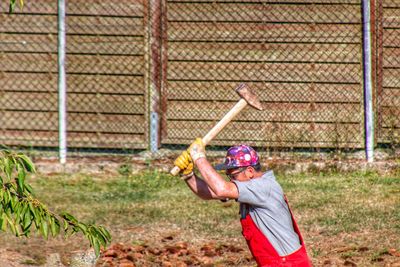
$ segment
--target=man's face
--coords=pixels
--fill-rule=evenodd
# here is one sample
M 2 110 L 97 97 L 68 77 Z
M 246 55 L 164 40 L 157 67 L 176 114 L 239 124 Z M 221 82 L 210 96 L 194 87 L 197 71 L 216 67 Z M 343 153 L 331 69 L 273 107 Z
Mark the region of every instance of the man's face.
M 240 181 L 247 181 L 251 179 L 253 171 L 252 173 L 253 168 L 249 166 L 250 167 L 244 167 L 240 168 L 230 169 L 226 171 L 226 174 L 231 181 L 235 180 Z

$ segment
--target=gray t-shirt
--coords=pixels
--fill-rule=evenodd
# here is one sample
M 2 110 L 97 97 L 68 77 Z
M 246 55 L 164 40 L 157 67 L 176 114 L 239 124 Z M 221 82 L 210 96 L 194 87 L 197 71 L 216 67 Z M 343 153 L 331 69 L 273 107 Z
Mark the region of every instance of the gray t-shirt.
M 299 237 L 294 230 L 290 212 L 288 207 L 284 199 L 284 194 L 282 188 L 276 180 L 272 171 L 267 171 L 262 177 L 243 182 L 239 181 L 233 181 L 237 186 L 239 193 L 238 202 L 240 202 L 240 215 L 245 216 L 246 212 L 245 210 L 247 205 L 249 208 L 249 213 L 252 219 L 260 231 L 264 234 L 280 256 L 285 256 L 292 253 L 301 247 Z

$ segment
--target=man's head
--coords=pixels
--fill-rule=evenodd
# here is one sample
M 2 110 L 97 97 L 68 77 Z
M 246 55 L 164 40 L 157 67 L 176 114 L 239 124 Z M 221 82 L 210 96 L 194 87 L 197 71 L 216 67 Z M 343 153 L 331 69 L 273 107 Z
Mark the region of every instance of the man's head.
M 245 145 L 239 145 L 229 148 L 228 150 L 223 163 L 214 167 L 218 170 L 225 170 L 228 177 L 232 180 L 238 180 L 243 181 L 247 180 L 260 176 L 261 168 L 258 155 L 256 151 L 252 147 Z

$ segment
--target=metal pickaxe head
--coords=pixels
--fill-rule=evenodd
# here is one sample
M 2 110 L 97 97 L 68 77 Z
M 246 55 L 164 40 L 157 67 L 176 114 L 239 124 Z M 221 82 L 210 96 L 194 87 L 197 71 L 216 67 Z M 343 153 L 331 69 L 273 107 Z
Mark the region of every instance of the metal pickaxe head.
M 251 106 L 257 109 L 258 110 L 263 110 L 262 105 L 258 98 L 250 89 L 246 84 L 240 84 L 235 90 L 239 95 L 242 98 Z

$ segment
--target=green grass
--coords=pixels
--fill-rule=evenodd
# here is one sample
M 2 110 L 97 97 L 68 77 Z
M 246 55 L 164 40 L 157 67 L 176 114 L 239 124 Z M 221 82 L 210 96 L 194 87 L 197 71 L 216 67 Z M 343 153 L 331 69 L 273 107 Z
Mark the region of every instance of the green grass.
M 85 219 L 103 224 L 122 225 L 134 225 L 155 224 L 161 221 L 180 225 L 185 228 L 188 222 L 191 228 L 213 234 L 230 235 L 232 230 L 237 229 L 234 222 L 237 218 L 237 203 L 225 205 L 217 201 L 203 201 L 194 196 L 184 183 L 177 178 L 157 172 L 146 172 L 137 175 L 113 177 L 93 177 L 86 175 L 47 177 L 39 177 L 34 180 L 33 184 L 37 196 L 44 202 L 54 207 L 58 210 L 65 210 Z M 287 194 L 295 214 L 301 214 L 303 218 L 301 222 L 303 227 L 310 227 L 317 224 L 324 228 L 329 234 L 355 231 L 362 228 L 379 229 L 385 228 L 389 224 L 399 231 L 400 197 L 399 198 L 400 178 L 388 176 L 382 177 L 375 173 L 362 173 L 340 174 L 332 173 L 321 175 L 306 174 L 286 176 L 278 176 L 279 181 Z
M 326 228 L 330 233 L 335 234 L 342 232 L 351 232 L 365 227 L 373 229 L 379 229 L 387 227 L 387 225 L 399 226 L 400 202 L 400 178 L 392 176 L 383 177 L 375 173 L 352 173 L 350 174 L 330 174 L 322 176 L 303 175 L 303 177 L 297 176 L 293 176 L 280 179 L 282 186 L 287 188 L 288 195 L 294 197 L 294 208 L 297 213 L 304 213 L 310 215 L 305 224 L 310 225 L 317 223 Z
M 33 183 L 35 194 L 43 203 L 51 203 L 60 211 L 68 211 L 84 219 L 102 224 L 122 225 L 133 225 L 156 224 L 160 221 L 185 226 L 190 221 L 190 228 L 213 233 L 219 232 L 222 224 L 228 224 L 234 219 L 237 212 L 235 205 L 224 207 L 218 202 L 210 201 L 206 202 L 196 198 L 179 178 L 156 172 L 147 172 L 140 175 L 98 178 L 82 175 L 73 176 L 39 177 Z M 227 235 L 231 231 L 222 231 Z

